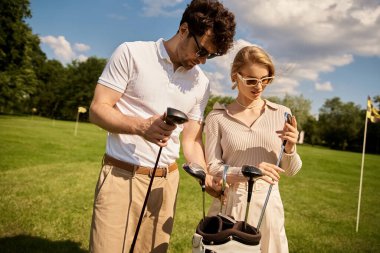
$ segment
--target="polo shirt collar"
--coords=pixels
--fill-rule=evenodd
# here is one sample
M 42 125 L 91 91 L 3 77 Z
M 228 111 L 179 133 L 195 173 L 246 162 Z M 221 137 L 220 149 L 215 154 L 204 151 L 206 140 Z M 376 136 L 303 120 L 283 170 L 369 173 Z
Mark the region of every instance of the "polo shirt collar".
M 159 55 L 161 59 L 164 59 L 170 62 L 171 63 L 170 57 L 169 56 L 164 45 L 164 39 L 162 38 L 160 38 L 156 43 L 157 48 L 158 52 Z
M 272 102 L 266 99 L 263 100 L 266 102 L 266 106 L 267 106 L 275 110 L 278 110 L 279 109 L 279 105 Z

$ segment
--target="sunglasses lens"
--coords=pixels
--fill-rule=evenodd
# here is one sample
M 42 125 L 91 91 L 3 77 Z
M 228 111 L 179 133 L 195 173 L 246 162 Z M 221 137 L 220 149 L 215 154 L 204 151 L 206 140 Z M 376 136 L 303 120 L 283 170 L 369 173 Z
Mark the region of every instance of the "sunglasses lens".
M 204 57 L 208 58 L 206 59 L 211 59 L 216 57 L 221 55 L 218 53 L 214 53 L 210 54 L 205 48 L 201 48 L 197 53 L 197 56 L 201 58 Z
M 270 77 L 269 77 L 267 78 L 262 79 L 262 83 L 264 84 L 268 84 L 274 79 Z
M 256 86 L 258 84 L 258 80 L 254 79 L 248 79 L 247 81 L 246 79 L 246 84 L 252 86 Z
M 212 53 L 214 54 L 210 54 L 207 58 L 207 59 L 211 59 L 216 57 L 221 55 L 217 53 Z
M 205 57 L 209 55 L 208 51 L 203 48 L 202 48 L 198 51 L 197 55 L 200 57 Z

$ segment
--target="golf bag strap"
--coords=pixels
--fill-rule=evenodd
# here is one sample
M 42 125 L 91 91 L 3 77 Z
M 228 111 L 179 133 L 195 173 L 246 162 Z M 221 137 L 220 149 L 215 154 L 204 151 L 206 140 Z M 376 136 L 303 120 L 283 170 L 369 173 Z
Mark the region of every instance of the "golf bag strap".
M 110 156 L 107 154 L 105 154 L 103 160 L 103 164 L 105 165 L 109 165 L 114 166 L 121 169 L 126 170 L 130 172 L 145 175 L 152 176 L 153 168 L 136 165 L 132 164 L 122 161 Z M 157 167 L 154 177 L 166 177 L 167 174 L 172 172 L 178 169 L 178 167 L 176 163 L 172 163 L 167 167 Z

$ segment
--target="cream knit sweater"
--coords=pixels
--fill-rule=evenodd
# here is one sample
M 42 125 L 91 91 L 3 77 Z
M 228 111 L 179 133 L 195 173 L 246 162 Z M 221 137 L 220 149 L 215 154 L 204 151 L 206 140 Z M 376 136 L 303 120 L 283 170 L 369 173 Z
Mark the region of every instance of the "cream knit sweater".
M 221 176 L 223 169 L 223 164 L 227 164 L 230 166 L 228 174 L 229 178 L 229 182 L 245 182 L 246 180 L 241 173 L 241 167 L 244 165 L 252 165 L 256 166 L 262 162 L 276 164 L 282 143 L 276 132 L 283 129 L 285 120 L 284 115 L 285 112 L 291 113 L 289 108 L 265 100 L 265 112 L 249 127 L 230 115 L 224 105 L 215 104 L 212 112 L 210 112 L 206 120 L 206 160 L 210 174 Z M 295 175 L 301 168 L 302 162 L 296 151 L 290 154 L 284 153 L 280 165 L 285 171 L 286 175 L 291 176 Z

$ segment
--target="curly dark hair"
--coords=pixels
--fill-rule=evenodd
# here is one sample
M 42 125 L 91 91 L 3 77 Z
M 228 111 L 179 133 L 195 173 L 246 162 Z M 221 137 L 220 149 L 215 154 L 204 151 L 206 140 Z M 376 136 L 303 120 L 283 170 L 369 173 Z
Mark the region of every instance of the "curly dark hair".
M 193 0 L 187 7 L 184 12 L 181 20 L 180 25 L 185 22 L 187 23 L 190 31 L 194 34 L 200 36 L 204 35 L 207 30 L 212 29 L 214 35 L 212 42 L 218 50 L 217 52 L 222 55 L 227 53 L 228 49 L 232 48 L 233 42 L 233 38 L 235 34 L 235 28 L 236 26 L 234 14 L 224 7 L 223 4 L 216 0 Z

